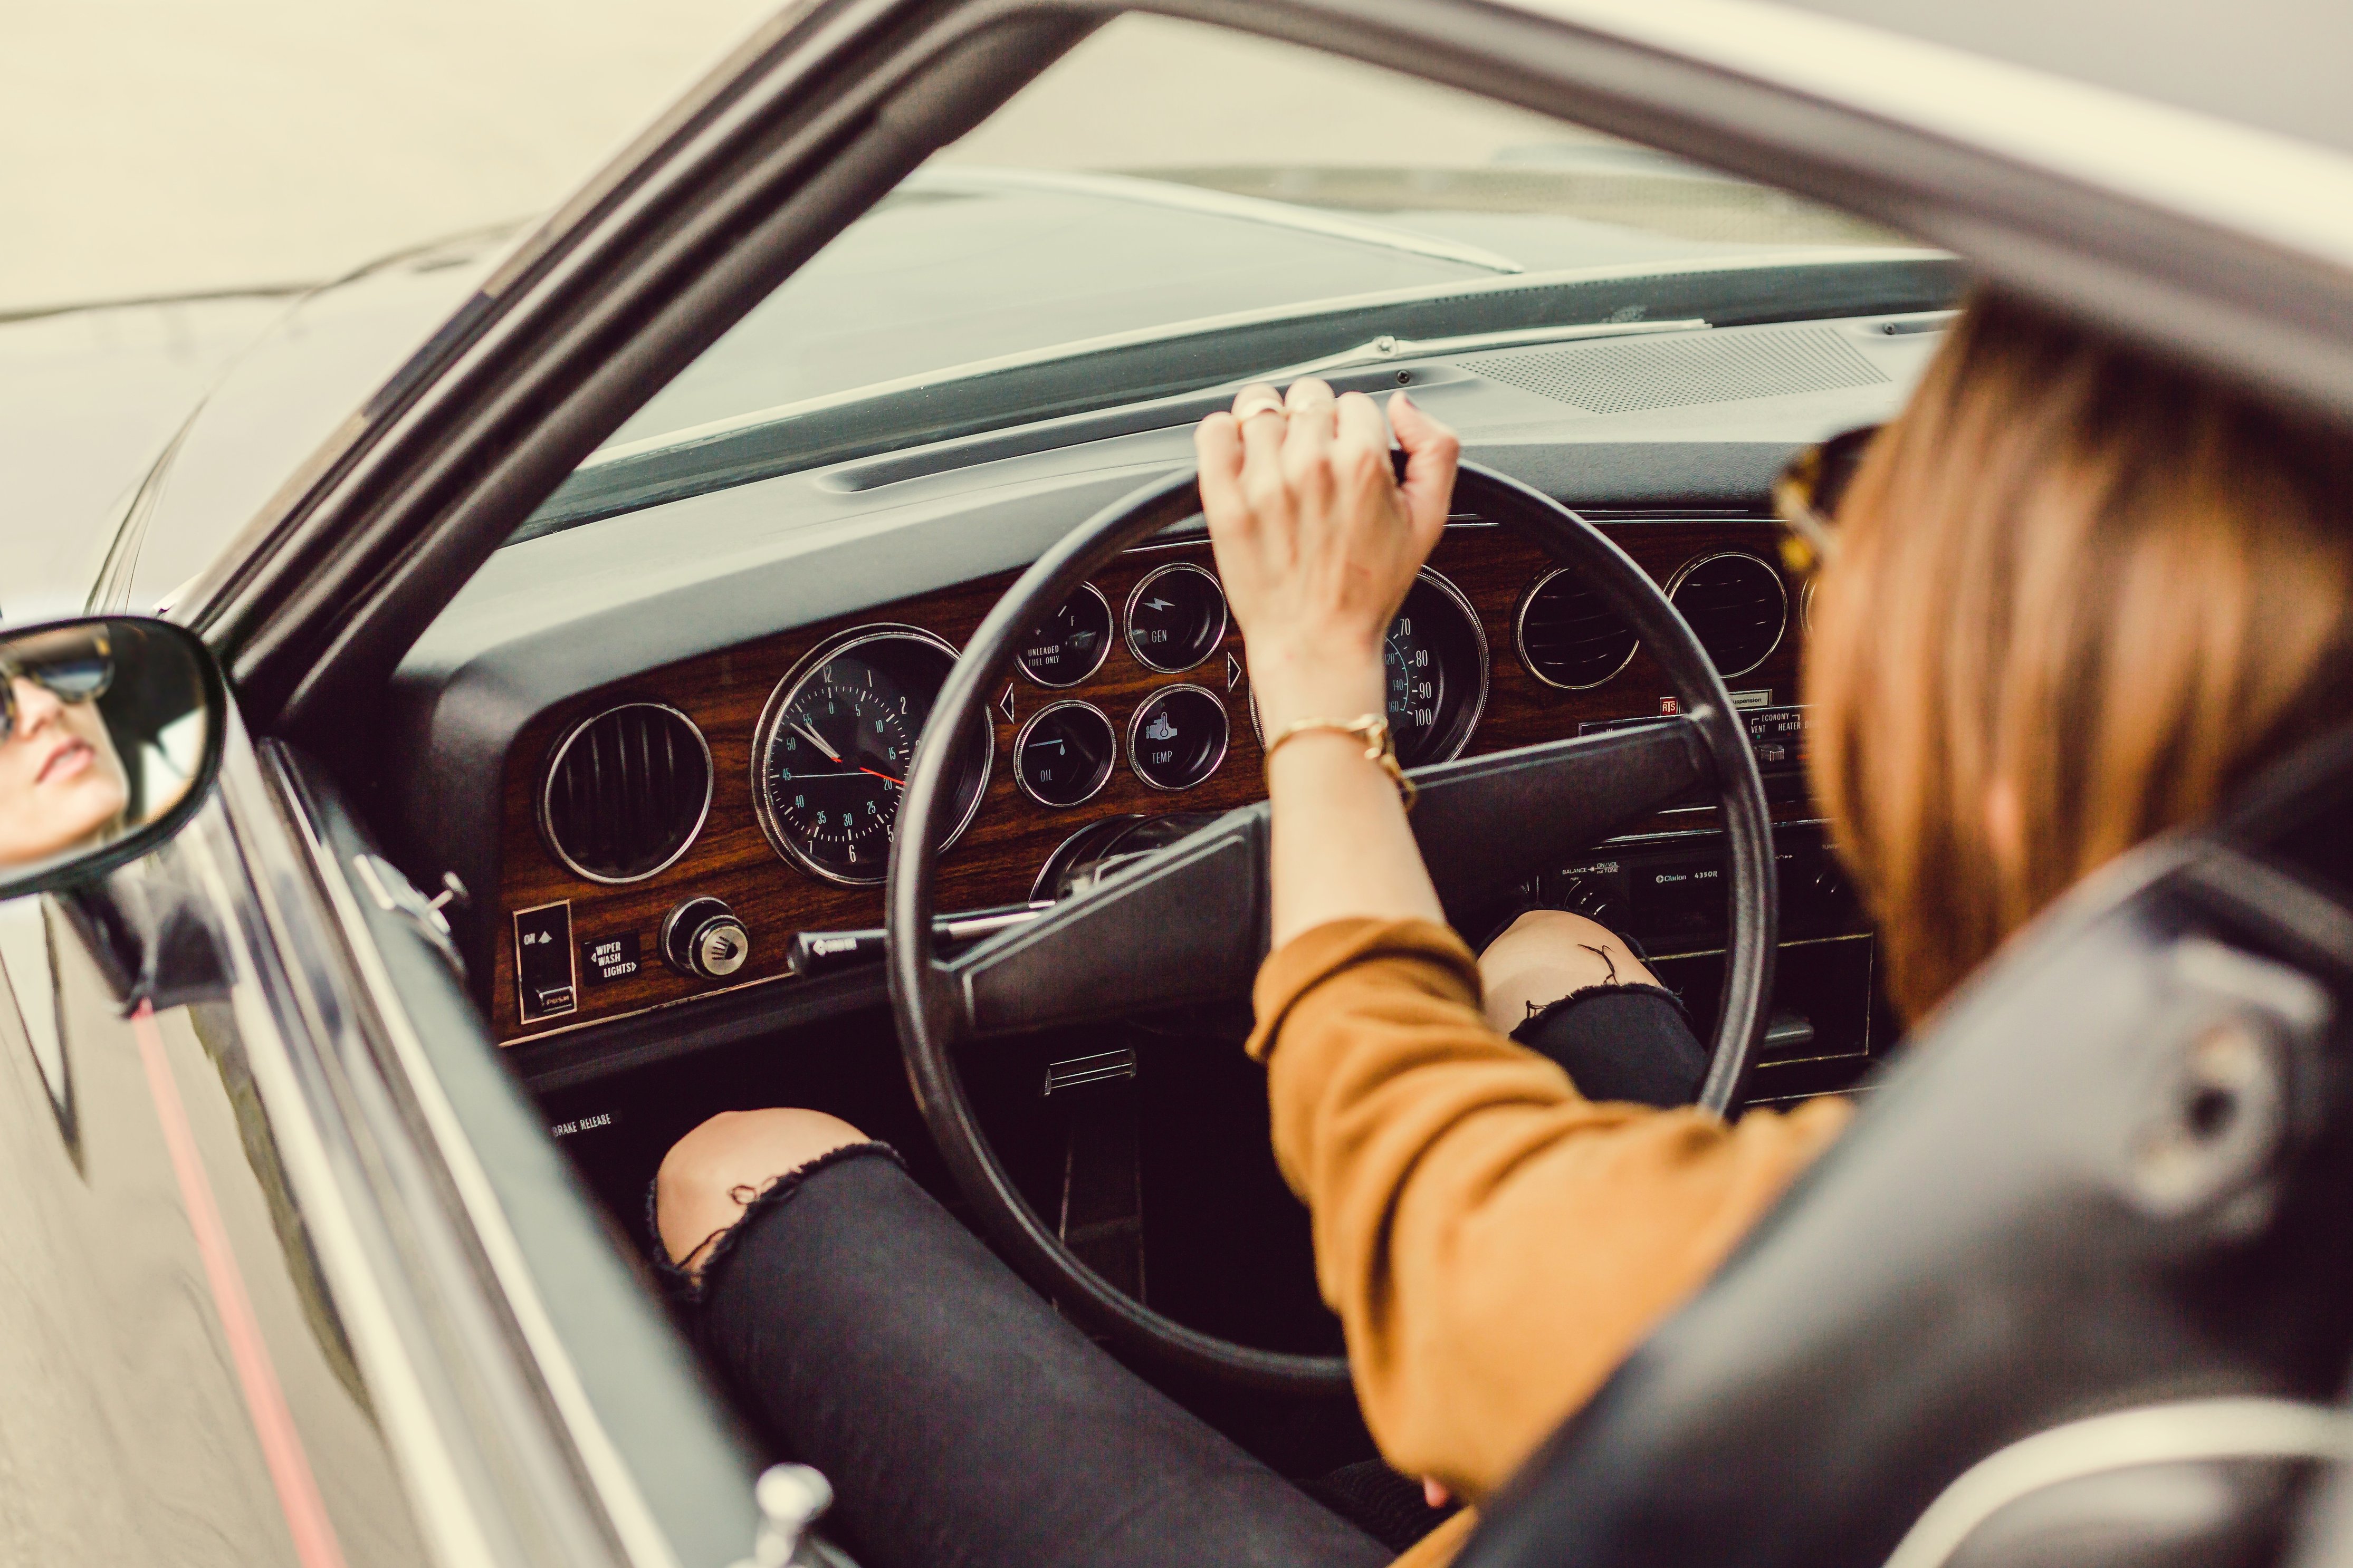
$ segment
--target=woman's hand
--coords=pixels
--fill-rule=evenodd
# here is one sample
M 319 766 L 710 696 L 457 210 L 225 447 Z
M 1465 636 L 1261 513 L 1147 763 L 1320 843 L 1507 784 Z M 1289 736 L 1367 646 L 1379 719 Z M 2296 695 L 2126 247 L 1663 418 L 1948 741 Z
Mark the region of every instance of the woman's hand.
M 1321 380 L 1303 379 L 1282 398 L 1268 385 L 1245 388 L 1230 415 L 1210 415 L 1197 430 L 1199 484 L 1219 569 L 1246 648 L 1262 731 L 1271 737 L 1300 717 L 1352 718 L 1383 711 L 1382 647 L 1388 627 L 1443 528 L 1459 458 L 1460 440 L 1398 393 L 1389 402 L 1389 419 L 1362 393 L 1337 397 Z M 1394 470 L 1388 437 L 1392 425 L 1408 458 L 1402 484 Z
M 1360 394 L 1336 399 L 1324 382 L 1302 380 L 1284 403 L 1269 386 L 1246 388 L 1232 413 L 1209 416 L 1197 433 L 1203 503 L 1227 595 L 1244 638 L 1262 734 L 1272 738 L 1300 718 L 1347 721 L 1384 712 L 1382 649 L 1387 629 L 1443 527 L 1460 453 L 1458 439 L 1398 393 L 1389 404 L 1390 421 L 1409 457 L 1404 481 L 1397 479 L 1381 411 Z M 1363 742 L 1335 731 L 1304 731 L 1269 759 L 1268 782 L 1273 814 L 1271 879 L 1275 945 L 1317 925 L 1344 918 L 1444 919 L 1390 777 L 1366 760 Z

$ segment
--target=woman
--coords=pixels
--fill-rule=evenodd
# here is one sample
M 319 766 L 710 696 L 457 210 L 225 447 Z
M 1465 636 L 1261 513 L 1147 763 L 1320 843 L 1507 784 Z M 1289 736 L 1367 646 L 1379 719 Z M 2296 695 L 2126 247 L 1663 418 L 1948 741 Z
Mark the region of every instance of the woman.
M 1457 444 L 1400 394 L 1388 411 L 1303 381 L 1283 395 L 1253 387 L 1198 431 L 1202 497 L 1269 744 L 1274 947 L 1258 979 L 1252 1052 L 1268 1063 L 1274 1142 L 1285 1177 L 1311 1207 L 1320 1288 L 1344 1321 L 1361 1406 L 1386 1460 L 1442 1499 L 1488 1497 L 1663 1315 L 1694 1290 L 1847 1117 L 1833 1100 L 1738 1121 L 1587 1094 L 1641 1039 L 1695 1053 L 1683 1020 L 1622 942 L 1575 916 L 1531 914 L 1477 957 L 1446 927 L 1367 721 L 1381 711 L 1380 637 L 1443 524 Z M 1915 1019 L 2066 886 L 2149 834 L 2208 815 L 2249 772 L 2343 717 L 2353 544 L 2335 521 L 2353 464 L 2322 434 L 2012 301 L 1982 299 L 1957 322 L 1902 419 L 1873 440 L 1836 443 L 1825 458 L 1864 453 L 1851 485 L 1809 487 L 1843 526 L 1809 520 L 1820 573 L 1806 671 L 1815 791 L 1881 921 L 1893 996 Z M 833 1478 L 857 1542 L 878 1563 L 1377 1563 L 1388 1553 L 1094 1352 L 844 1122 L 781 1110 L 717 1118 L 681 1141 L 656 1181 L 661 1246 L 699 1290 L 707 1343 L 797 1451 Z M 1408 1552 L 1414 1565 L 1444 1562 L 1471 1527 L 1466 1510 Z M 1390 427 L 1409 457 L 1401 484 L 1388 463 Z
M 98 634 L 77 630 L 26 637 L 0 656 L 0 868 L 28 868 L 121 831 L 130 802 L 129 780 L 98 703 L 113 678 L 110 650 Z

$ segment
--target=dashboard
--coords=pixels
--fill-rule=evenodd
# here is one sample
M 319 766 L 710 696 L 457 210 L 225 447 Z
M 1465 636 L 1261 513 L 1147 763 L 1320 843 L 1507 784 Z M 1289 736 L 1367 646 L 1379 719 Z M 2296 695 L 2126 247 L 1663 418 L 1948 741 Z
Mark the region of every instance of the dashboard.
M 523 1080 L 547 1093 L 739 1042 L 871 1030 L 881 997 L 882 887 L 902 767 L 951 661 L 1018 573 L 1092 516 L 1191 460 L 1192 405 L 956 439 L 679 495 L 498 549 L 404 658 L 385 698 L 377 806 L 395 853 L 417 885 L 468 889 L 448 911 L 473 993 Z M 1345 391 L 1400 385 L 1461 434 L 1467 457 L 1576 508 L 1662 585 L 1710 651 L 1744 712 L 1776 820 L 1783 921 L 1772 1024 L 1753 1093 L 1768 1100 L 1841 1089 L 1896 1031 L 1875 978 L 1875 941 L 1824 839 L 1803 785 L 1804 713 L 1795 706 L 1808 606 L 1764 507 L 1772 476 L 1795 444 L 1889 416 L 1930 356 L 1943 316 L 1928 300 L 1866 314 L 1665 332 L 1509 354 L 1407 360 L 1335 376 Z M 1198 516 L 1172 498 L 1159 531 L 1105 567 L 1031 636 L 963 748 L 964 792 L 936 889 L 951 942 L 1020 918 L 1107 860 L 1263 796 L 1247 664 Z M 1586 588 L 1510 526 L 1466 512 L 1451 518 L 1385 648 L 1391 716 L 1409 763 L 1483 754 L 1660 717 L 1670 689 L 1651 657 Z M 1709 802 L 1666 809 L 1569 865 L 1528 868 L 1541 901 L 1593 914 L 1637 939 L 1699 1018 L 1712 1014 L 1724 947 L 1719 838 Z
M 955 653 L 1015 576 L 1003 571 L 674 662 L 571 698 L 531 720 L 508 752 L 503 784 L 492 1010 L 501 1040 L 514 1044 L 712 993 L 805 980 L 881 922 L 881 884 L 905 761 Z M 1115 560 L 1024 641 L 1018 665 L 963 749 L 956 830 L 940 863 L 943 910 L 1008 912 L 1051 895 L 1074 854 L 1145 818 L 1221 811 L 1261 798 L 1261 752 L 1243 651 L 1197 517 Z M 1493 519 L 1453 517 L 1387 639 L 1388 709 L 1409 766 L 1507 749 L 1672 711 L 1666 683 L 1635 638 L 1581 582 Z M 1793 705 L 1805 619 L 1801 587 L 1778 563 L 1778 524 L 1735 510 L 1666 509 L 1594 513 L 1596 523 L 1665 587 L 1727 678 L 1786 817 L 1801 817 L 1802 714 Z M 1669 835 L 1694 823 L 1671 811 L 1647 827 Z M 1577 888 L 1615 886 L 1590 872 Z

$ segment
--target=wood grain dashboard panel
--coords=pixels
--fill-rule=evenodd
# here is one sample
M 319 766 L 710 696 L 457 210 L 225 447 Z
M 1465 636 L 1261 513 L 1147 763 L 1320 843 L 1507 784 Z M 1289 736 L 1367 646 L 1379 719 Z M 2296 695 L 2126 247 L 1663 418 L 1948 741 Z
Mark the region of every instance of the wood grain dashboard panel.
M 534 718 L 511 749 L 504 780 L 493 1017 L 502 1044 L 534 1037 L 714 991 L 784 977 L 790 937 L 801 931 L 880 926 L 882 889 L 823 884 L 782 861 L 754 818 L 753 735 L 772 689 L 820 640 L 851 626 L 887 622 L 921 626 L 961 647 L 1016 575 L 1008 573 L 894 602 L 668 666 L 570 700 Z M 997 747 L 986 796 L 969 829 L 943 858 L 939 907 L 949 911 L 1022 901 L 1050 852 L 1084 825 L 1115 814 L 1225 810 L 1262 797 L 1260 747 L 1249 718 L 1247 676 L 1229 684 L 1228 657 L 1241 669 L 1241 639 L 1232 626 L 1205 663 L 1183 674 L 1159 674 L 1138 662 L 1119 636 L 1101 670 L 1076 689 L 1048 690 L 1018 675 L 1012 679 L 1012 717 L 992 705 Z M 640 883 L 603 887 L 575 875 L 545 847 L 535 803 L 553 745 L 578 721 L 628 700 L 659 700 L 688 713 L 707 738 L 715 769 L 711 807 L 700 835 L 678 862 Z M 1475 606 L 1490 647 L 1491 695 L 1466 756 L 1576 734 L 1579 722 L 1657 713 L 1670 689 L 1646 650 L 1597 689 L 1556 690 L 1527 673 L 1515 652 L 1512 624 L 1523 594 L 1550 563 L 1535 546 L 1500 526 L 1451 526 L 1429 563 Z M 1187 792 L 1166 793 L 1144 784 L 1121 759 L 1105 788 L 1081 806 L 1057 810 L 1034 803 L 1012 781 L 1013 743 L 1020 723 L 1047 703 L 1076 696 L 1101 707 L 1124 737 L 1129 718 L 1151 691 L 1186 682 L 1224 694 L 1233 741 L 1213 776 Z M 576 1011 L 557 1020 L 525 1024 L 516 993 L 513 912 L 568 900 L 575 945 L 635 934 L 642 958 L 637 973 L 598 985 L 583 973 Z M 1776 563 L 1777 525 L 1749 519 L 1604 522 L 1600 527 L 1661 583 L 1701 554 L 1740 549 Z M 724 984 L 691 979 L 663 965 L 656 951 L 662 915 L 682 900 L 704 894 L 723 900 L 749 929 L 753 950 L 744 968 Z M 1137 580 L 1171 560 L 1211 564 L 1207 540 L 1157 544 L 1131 551 L 1092 579 L 1118 616 Z M 1794 702 L 1801 632 L 1793 581 L 1788 631 L 1761 667 L 1729 682 L 1737 691 L 1769 691 L 1772 703 Z

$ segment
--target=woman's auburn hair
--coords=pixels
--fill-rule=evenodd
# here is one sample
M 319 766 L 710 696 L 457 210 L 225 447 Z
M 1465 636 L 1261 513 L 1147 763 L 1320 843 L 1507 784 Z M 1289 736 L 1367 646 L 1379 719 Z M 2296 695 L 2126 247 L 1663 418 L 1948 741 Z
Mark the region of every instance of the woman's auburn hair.
M 2156 833 L 2208 816 L 2252 771 L 2353 712 L 2344 672 L 2353 603 L 2353 458 L 2343 437 L 2018 300 L 1990 293 L 1973 300 L 1950 330 L 1905 411 L 1874 440 L 1841 506 L 1839 553 L 1815 586 L 1805 665 L 1811 784 L 1880 925 L 1890 996 L 1916 1021 L 2017 929 L 2085 874 Z

